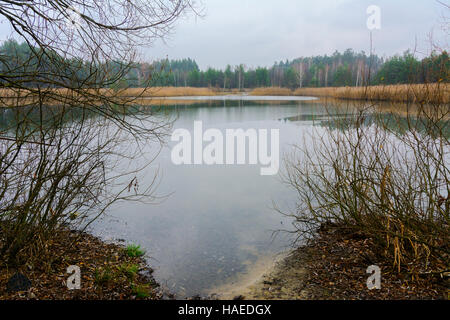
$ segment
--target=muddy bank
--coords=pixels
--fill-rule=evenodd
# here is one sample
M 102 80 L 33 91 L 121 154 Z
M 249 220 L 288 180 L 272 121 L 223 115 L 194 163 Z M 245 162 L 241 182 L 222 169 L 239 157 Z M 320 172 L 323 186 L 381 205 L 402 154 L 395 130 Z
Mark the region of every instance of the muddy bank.
M 250 285 L 238 291 L 233 291 L 233 296 L 227 295 L 222 295 L 218 297 L 224 299 L 230 298 L 251 300 L 256 299 L 311 300 L 364 300 L 368 299 L 387 300 L 442 299 L 449 299 L 450 287 L 449 277 L 433 274 L 415 276 L 400 274 L 393 268 L 392 264 L 376 256 L 371 249 L 372 239 L 355 234 L 345 234 L 332 229 L 322 228 L 316 237 L 307 244 L 294 250 L 283 259 L 274 265 L 272 270 Z M 378 265 L 381 270 L 381 289 L 368 290 L 367 285 L 367 280 L 370 275 L 366 273 L 370 265 Z
M 160 299 L 163 295 L 152 275 L 153 270 L 147 265 L 143 256 L 136 256 L 127 251 L 124 245 L 117 243 L 107 243 L 89 234 L 75 231 L 62 230 L 47 245 L 47 249 L 37 257 L 33 258 L 25 265 L 14 268 L 4 262 L 0 262 L 0 300 L 33 299 L 53 300 L 74 299 L 106 300 L 137 299 Z M 73 265 L 78 266 L 81 272 L 80 289 L 69 290 L 67 286 L 68 278 L 72 275 L 67 272 L 67 268 Z

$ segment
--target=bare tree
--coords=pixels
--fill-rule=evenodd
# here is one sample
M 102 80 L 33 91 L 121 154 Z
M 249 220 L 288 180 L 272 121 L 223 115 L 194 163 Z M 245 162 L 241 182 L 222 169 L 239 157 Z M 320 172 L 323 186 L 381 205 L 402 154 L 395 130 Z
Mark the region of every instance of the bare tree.
M 297 79 L 299 84 L 299 88 L 302 88 L 303 86 L 304 77 L 305 71 L 305 65 L 303 61 L 299 62 L 294 65 L 294 69 L 296 72 Z M 327 70 L 327 76 L 328 74 L 328 68 Z
M 0 121 L 0 255 L 5 262 L 17 264 L 30 260 L 32 253 L 45 251 L 45 242 L 54 236 L 59 228 L 69 225 L 84 228 L 116 201 L 128 199 L 153 201 L 157 177 L 146 186 L 139 186 L 139 173 L 153 160 L 144 158 L 143 147 L 150 141 L 162 141 L 171 120 L 156 114 L 153 109 L 142 109 L 136 105 L 136 100 L 151 83 L 153 74 L 140 75 L 140 82 L 144 84 L 142 90 L 132 96 L 126 94 L 127 86 L 123 78 L 133 70 L 138 56 L 136 49 L 153 44 L 156 39 L 163 38 L 169 34 L 176 19 L 186 12 L 196 12 L 191 0 L 141 1 L 107 0 L 99 1 L 72 0 L 64 1 L 0 1 L 0 17 L 9 22 L 16 39 L 25 42 L 25 53 L 14 45 L 0 56 L 0 109 L 3 125 Z M 131 163 L 127 170 L 119 171 L 117 164 L 124 161 Z

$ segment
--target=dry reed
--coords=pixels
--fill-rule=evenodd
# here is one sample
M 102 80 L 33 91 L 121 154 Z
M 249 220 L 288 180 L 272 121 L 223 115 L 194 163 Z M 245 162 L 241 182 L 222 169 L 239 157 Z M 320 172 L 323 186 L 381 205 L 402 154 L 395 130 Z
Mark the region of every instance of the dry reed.
M 250 95 L 255 96 L 289 96 L 293 94 L 293 93 L 290 89 L 286 88 L 278 87 L 267 87 L 265 88 L 256 88 L 250 92 Z
M 401 102 L 424 103 L 450 103 L 450 84 L 435 83 L 437 84 L 396 85 L 386 86 L 354 87 L 344 87 L 308 88 L 300 88 L 294 91 L 294 95 L 303 96 L 307 96 L 328 97 L 341 99 L 354 100 L 381 101 Z

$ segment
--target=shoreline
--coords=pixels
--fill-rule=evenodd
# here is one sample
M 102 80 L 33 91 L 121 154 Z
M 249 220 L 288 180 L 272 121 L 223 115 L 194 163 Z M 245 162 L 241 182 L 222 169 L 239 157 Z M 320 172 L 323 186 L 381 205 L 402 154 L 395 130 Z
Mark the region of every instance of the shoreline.
M 259 260 L 243 274 L 238 274 L 232 282 L 212 288 L 204 299 L 209 300 L 392 300 L 441 300 L 450 299 L 450 278 L 430 275 L 423 275 L 415 280 L 407 275 L 397 273 L 391 264 L 376 256 L 371 250 L 372 239 L 356 234 L 346 234 L 332 228 L 322 227 L 314 238 L 303 245 L 286 252 Z M 150 300 L 174 299 L 175 295 L 167 294 L 152 276 L 153 270 L 147 263 L 143 256 L 129 257 L 126 253 L 126 247 L 121 244 L 106 242 L 97 237 L 85 232 L 63 230 L 50 246 L 49 250 L 54 259 L 50 262 L 40 258 L 16 269 L 0 264 L 0 300 L 133 300 L 137 299 Z M 78 265 L 81 270 L 81 288 L 77 290 L 69 290 L 65 284 L 69 275 L 66 268 L 70 265 Z M 381 290 L 369 290 L 366 285 L 369 275 L 366 271 L 369 265 L 378 265 L 381 270 Z M 32 282 L 30 288 L 14 292 L 8 292 L 8 281 L 18 272 L 24 275 Z M 74 246 L 61 255 L 64 246 L 77 238 Z M 198 295 L 187 299 L 198 299 Z
M 149 267 L 143 256 L 130 255 L 123 244 L 106 242 L 88 233 L 70 230 L 60 230 L 55 238 L 49 242 L 46 253 L 29 261 L 24 265 L 14 268 L 4 263 L 0 263 L 0 300 L 137 300 L 159 300 L 164 298 L 164 294 L 152 275 L 153 269 Z M 80 289 L 68 290 L 67 283 L 71 274 L 66 270 L 70 266 L 78 266 L 80 270 Z M 13 280 L 18 274 L 29 284 L 25 286 L 19 282 L 15 284 Z
M 287 257 L 287 252 L 280 252 L 282 253 L 268 255 L 260 258 L 250 266 L 248 266 L 246 271 L 233 276 L 233 278 L 220 285 L 210 288 L 207 292 L 207 296 L 212 299 L 227 300 L 232 300 L 238 297 L 248 297 L 252 295 L 253 287 L 259 284 L 261 279 L 268 273 L 272 272 L 277 266 L 281 262 Z
M 450 279 L 436 275 L 422 275 L 413 279 L 411 275 L 396 272 L 390 263 L 379 257 L 371 250 L 372 239 L 358 234 L 346 234 L 334 229 L 322 227 L 314 238 L 304 245 L 293 249 L 257 280 L 239 291 L 234 291 L 234 296 L 219 296 L 219 299 L 252 300 L 450 300 Z M 367 280 L 369 276 L 366 269 L 373 264 L 381 268 L 381 289 L 368 290 L 367 285 Z
M 234 95 L 265 96 L 282 96 L 311 97 L 355 101 L 385 102 L 400 103 L 450 103 L 450 83 L 432 83 L 431 84 L 395 85 L 376 85 L 365 87 L 312 87 L 294 89 L 279 87 L 245 88 L 241 90 L 235 89 L 226 89 L 207 87 L 160 87 L 138 88 L 126 88 L 115 91 L 111 89 L 91 89 L 98 94 L 115 99 L 124 104 L 155 105 L 171 100 L 170 104 L 174 104 L 177 98 L 181 98 L 202 96 L 206 97 Z M 4 101 L 14 104 L 19 102 L 33 104 L 34 89 L 30 88 L 28 92 L 15 92 L 10 89 L 0 89 L 0 95 Z M 49 96 L 62 97 L 72 93 L 67 89 L 48 89 Z M 50 105 L 58 104 L 60 102 L 49 99 L 46 103 Z
M 256 88 L 251 91 L 249 95 L 281 95 L 304 96 L 309 96 L 321 98 L 329 98 L 341 100 L 358 101 L 404 103 L 435 104 L 441 104 L 450 103 L 450 85 L 447 83 L 440 83 L 414 84 L 380 85 L 375 85 L 363 87 L 308 87 L 293 89 L 274 87 L 260 88 Z

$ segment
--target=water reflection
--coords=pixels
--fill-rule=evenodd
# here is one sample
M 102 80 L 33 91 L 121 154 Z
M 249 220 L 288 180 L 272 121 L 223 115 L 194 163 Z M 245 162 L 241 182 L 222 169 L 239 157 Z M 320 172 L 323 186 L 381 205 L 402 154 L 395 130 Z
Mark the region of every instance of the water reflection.
M 106 238 L 113 239 L 123 238 L 127 241 L 139 244 L 146 249 L 157 280 L 181 297 L 205 293 L 211 288 L 235 278 L 236 274 L 244 272 L 261 258 L 272 257 L 288 247 L 289 241 L 286 234 L 273 238 L 273 231 L 287 228 L 290 224 L 273 210 L 273 201 L 283 208 L 292 207 L 295 203 L 295 194 L 283 184 L 277 176 L 260 176 L 259 165 L 211 166 L 174 166 L 169 159 L 172 144 L 168 143 L 159 155 L 153 168 L 157 167 L 163 172 L 159 193 L 172 195 L 158 205 L 147 205 L 139 203 L 127 203 L 116 206 L 108 212 L 108 216 L 96 222 L 92 231 Z M 227 101 L 227 106 L 223 107 L 223 100 L 191 105 L 172 106 L 167 109 L 177 117 L 173 128 L 193 129 L 194 121 L 201 120 L 205 130 L 213 127 L 225 132 L 226 129 L 280 129 L 280 150 L 282 154 L 291 150 L 292 146 L 310 132 L 313 124 L 312 119 L 320 119 L 326 112 L 317 105 L 306 101 L 284 101 L 278 104 L 247 101 Z

